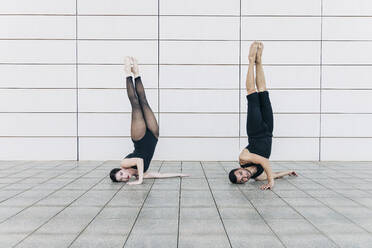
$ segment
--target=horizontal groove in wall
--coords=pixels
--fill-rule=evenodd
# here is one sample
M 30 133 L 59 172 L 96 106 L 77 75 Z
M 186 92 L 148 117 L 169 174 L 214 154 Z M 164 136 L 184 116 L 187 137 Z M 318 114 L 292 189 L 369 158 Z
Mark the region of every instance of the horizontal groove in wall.
M 241 17 L 297 17 L 301 18 L 302 17 L 318 17 L 316 18 L 325 17 L 333 17 L 354 18 L 365 18 L 372 17 L 372 15 L 317 15 L 313 15 L 303 14 L 305 15 L 297 14 L 264 14 L 266 15 L 260 14 L 248 14 L 244 15 L 241 15 Z M 235 17 L 239 18 L 240 16 L 239 14 L 235 15 L 217 14 L 206 14 L 202 15 L 188 14 L 160 14 L 159 17 Z M 26 13 L 28 14 L 22 13 L 0 13 L 0 16 L 70 16 L 75 17 L 76 15 L 71 13 L 61 14 L 56 14 L 34 13 Z M 76 16 L 103 16 L 101 17 L 108 16 L 116 16 L 120 17 L 121 16 L 126 17 L 124 16 L 132 17 L 130 16 L 137 17 L 156 17 L 159 15 L 157 14 L 106 14 L 95 13 L 91 14 L 79 14 Z
M 154 112 L 154 114 L 207 114 L 214 114 L 212 115 L 222 114 L 224 115 L 229 114 L 233 115 L 234 114 L 238 115 L 240 113 L 238 112 Z M 14 112 L 6 111 L 1 111 L 0 114 L 53 114 L 62 114 L 70 113 L 72 114 L 77 112 L 40 112 L 34 111 L 28 112 L 12 111 Z M 340 115 L 338 114 L 349 115 L 371 115 L 372 113 L 372 112 L 362 112 L 358 113 L 348 112 L 323 112 L 320 114 Z M 131 114 L 131 112 L 85 112 L 79 111 L 80 114 Z M 302 114 L 300 115 L 307 114 L 311 115 L 315 114 L 319 114 L 319 112 L 274 112 L 274 114 L 287 114 L 285 115 L 294 114 L 292 115 Z M 247 113 L 245 112 L 240 112 L 243 113 Z
M 21 63 L 17 62 L 11 63 L 4 63 L 0 62 L 0 66 L 3 65 L 77 65 L 74 63 L 36 63 L 38 62 L 32 63 Z M 239 66 L 239 64 L 158 64 L 161 66 Z M 315 66 L 320 67 L 320 63 L 318 64 L 263 64 L 263 66 Z M 372 62 L 371 64 L 367 64 L 363 63 L 365 64 L 323 64 L 322 66 L 356 66 L 354 67 L 363 66 L 372 66 Z M 124 64 L 116 63 L 76 63 L 79 65 L 100 65 L 104 66 L 117 65 L 122 65 Z M 150 65 L 157 66 L 157 64 L 139 64 L 142 65 Z M 241 64 L 241 66 L 248 66 L 248 64 Z
M 233 138 L 231 139 L 247 138 L 247 136 L 159 136 L 159 139 L 164 138 L 170 138 L 174 139 L 181 138 L 183 139 L 190 138 L 217 139 L 226 139 Z M 75 138 L 78 136 L 0 136 L 0 138 Z M 274 136 L 273 139 L 315 139 L 319 138 L 319 136 Z M 321 138 L 328 138 L 332 139 L 337 138 L 343 139 L 343 138 L 347 139 L 351 139 L 355 138 L 360 139 L 372 139 L 372 136 L 321 136 Z M 132 138 L 129 136 L 85 136 L 79 135 L 79 138 Z
M 85 39 L 81 38 L 77 39 L 69 38 L 38 38 L 0 38 L 0 41 L 3 40 L 38 41 L 38 40 L 45 41 L 103 41 L 114 41 L 118 42 L 123 41 L 158 41 L 158 39 L 148 38 L 140 38 L 142 39 L 130 38 L 121 39 L 113 38 L 93 38 Z M 269 42 L 321 42 L 319 41 L 328 42 L 372 42 L 372 39 L 361 39 L 353 40 L 349 39 L 345 40 L 341 39 L 334 40 L 306 39 L 274 39 L 276 40 L 268 39 L 260 39 L 260 41 Z M 186 42 L 239 42 L 239 39 L 159 39 L 159 41 L 168 41 L 175 42 L 173 41 Z M 246 40 L 242 39 L 241 41 L 246 42 L 252 42 L 256 40 Z
M 163 90 L 201 90 L 201 91 L 205 90 L 209 90 L 218 91 L 224 90 L 235 91 L 240 89 L 238 88 L 164 88 L 160 87 L 160 88 L 149 87 L 144 89 L 153 90 L 158 90 L 156 89 Z M 76 88 L 67 88 L 62 87 L 48 88 L 34 87 L 36 88 L 30 87 L 0 87 L 0 91 L 2 89 L 17 90 L 60 90 L 58 89 L 64 90 L 68 89 L 75 90 Z M 270 91 L 285 91 L 292 90 L 301 91 L 318 90 L 321 88 L 317 87 L 313 87 L 315 88 L 267 88 L 269 92 Z M 371 88 L 322 88 L 322 90 L 341 90 L 339 91 L 350 90 L 356 91 L 358 90 L 363 91 L 367 91 L 372 90 L 372 86 Z M 88 90 L 126 90 L 126 88 L 90 88 L 80 87 L 77 89 Z M 241 89 L 241 91 L 245 91 L 245 89 Z

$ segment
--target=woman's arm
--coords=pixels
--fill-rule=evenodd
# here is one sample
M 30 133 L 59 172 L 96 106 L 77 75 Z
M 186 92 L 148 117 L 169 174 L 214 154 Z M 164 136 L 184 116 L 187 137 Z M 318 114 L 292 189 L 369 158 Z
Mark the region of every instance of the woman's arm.
M 178 173 L 165 173 L 151 172 L 147 172 L 149 173 L 145 173 L 144 178 L 148 179 L 153 178 L 164 178 L 181 177 L 187 177 L 190 175 Z
M 128 159 L 124 159 L 121 163 L 121 168 L 127 169 L 132 167 L 135 166 L 137 167 L 138 176 L 138 180 L 137 180 L 133 182 L 128 182 L 129 186 L 130 185 L 142 184 L 143 180 L 144 176 L 143 178 L 144 172 L 143 174 L 144 168 L 144 162 L 142 158 L 132 158 Z

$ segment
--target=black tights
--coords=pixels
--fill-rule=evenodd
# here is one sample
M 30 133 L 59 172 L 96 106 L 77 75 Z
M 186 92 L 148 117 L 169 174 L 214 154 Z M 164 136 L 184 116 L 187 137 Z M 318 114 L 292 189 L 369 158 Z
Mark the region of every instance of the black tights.
M 145 90 L 140 77 L 135 78 L 135 90 L 133 84 L 133 77 L 127 77 L 126 82 L 127 94 L 130 101 L 132 107 L 131 130 L 131 138 L 136 141 L 137 141 L 144 137 L 146 132 L 146 127 L 151 131 L 157 139 L 159 135 L 159 127 L 157 121 L 153 112 L 150 107 L 146 98 Z

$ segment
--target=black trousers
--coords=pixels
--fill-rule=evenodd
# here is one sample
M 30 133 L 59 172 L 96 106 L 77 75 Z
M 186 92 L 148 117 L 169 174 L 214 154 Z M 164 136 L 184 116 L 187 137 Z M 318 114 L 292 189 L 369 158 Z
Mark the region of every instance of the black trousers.
M 247 95 L 248 105 L 247 115 L 246 130 L 247 134 L 249 138 L 259 138 L 268 136 L 272 137 L 273 127 L 274 129 L 273 117 L 273 113 L 268 90 L 263 92 L 257 92 Z

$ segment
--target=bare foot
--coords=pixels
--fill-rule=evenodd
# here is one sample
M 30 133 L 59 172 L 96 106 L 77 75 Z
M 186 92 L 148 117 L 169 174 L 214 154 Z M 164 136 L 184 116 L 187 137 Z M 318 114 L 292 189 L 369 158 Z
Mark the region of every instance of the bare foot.
M 124 69 L 125 77 L 127 77 L 132 76 L 131 71 L 132 66 L 131 63 L 131 58 L 128 56 L 126 56 L 124 60 Z
M 262 64 L 262 54 L 264 46 L 262 42 L 256 42 L 258 43 L 258 47 L 256 57 L 256 61 L 255 59 L 256 64 Z
M 289 175 L 290 176 L 298 176 L 298 175 L 295 171 L 291 171 Z
M 248 57 L 249 61 L 250 64 L 255 63 L 256 59 L 257 50 L 258 48 L 258 44 L 257 42 L 253 42 L 250 47 L 249 53 Z
M 131 59 L 133 66 L 131 69 L 132 72 L 134 76 L 134 78 L 137 78 L 139 75 L 139 68 L 137 59 L 133 57 L 131 57 Z

